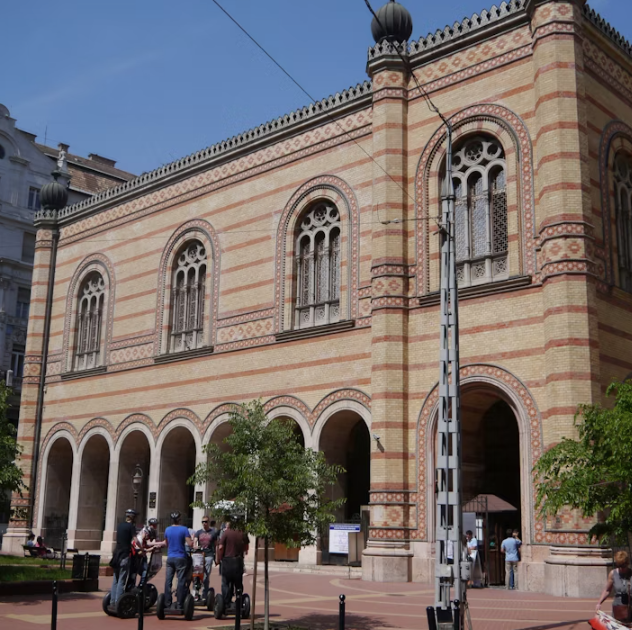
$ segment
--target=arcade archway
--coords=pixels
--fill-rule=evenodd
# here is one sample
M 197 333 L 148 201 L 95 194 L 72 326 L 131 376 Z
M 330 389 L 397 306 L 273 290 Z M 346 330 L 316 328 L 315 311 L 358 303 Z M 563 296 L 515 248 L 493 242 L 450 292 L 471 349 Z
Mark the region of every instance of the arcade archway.
M 119 467 L 117 483 L 116 518 L 118 523 L 124 519 L 125 509 L 134 508 L 138 513 L 137 523 L 144 523 L 146 516 L 148 483 L 151 460 L 150 453 L 150 447 L 147 437 L 142 430 L 134 430 L 125 437 L 119 455 Z M 134 498 L 134 489 L 132 481 L 137 465 L 143 473 L 142 481 L 138 486 L 136 502 Z
M 331 500 L 346 498 L 344 505 L 337 510 L 336 520 L 342 523 L 346 520 L 359 521 L 362 507 L 368 505 L 369 501 L 370 479 L 370 434 L 365 422 L 355 411 L 343 410 L 333 414 L 327 421 L 320 435 L 319 448 L 324 453 L 328 463 L 341 465 L 345 468 L 346 472 L 340 475 L 337 483 L 331 489 Z
M 48 454 L 46 469 L 46 486 L 44 496 L 44 507 L 41 533 L 48 547 L 61 548 L 63 535 L 67 532 L 73 462 L 74 458 L 72 446 L 67 438 L 59 437 L 52 445 Z
M 163 531 L 171 522 L 169 516 L 173 511 L 179 511 L 182 516 L 182 524 L 188 527 L 192 527 L 193 510 L 190 506 L 194 499 L 194 487 L 186 482 L 195 471 L 196 459 L 196 445 L 192 433 L 186 427 L 178 426 L 171 430 L 165 438 L 162 445 L 160 471 L 159 494 L 159 530 Z
M 75 543 L 79 549 L 99 549 L 103 535 L 105 524 L 110 456 L 110 448 L 105 436 L 97 434 L 90 437 L 83 450 L 81 462 L 81 466 L 77 521 L 77 530 Z

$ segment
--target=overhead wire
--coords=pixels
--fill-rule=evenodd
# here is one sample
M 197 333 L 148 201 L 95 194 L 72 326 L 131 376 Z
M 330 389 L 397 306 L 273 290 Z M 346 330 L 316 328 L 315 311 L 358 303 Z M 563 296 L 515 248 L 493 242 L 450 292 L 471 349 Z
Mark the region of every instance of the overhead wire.
M 316 105 L 317 101 L 280 63 L 249 33 L 245 27 L 240 24 L 238 20 L 227 11 L 218 0 L 211 0 L 245 35 L 246 35 L 308 98 Z M 415 205 L 415 200 L 406 189 L 385 170 L 374 158 L 371 154 L 366 151 L 340 123 L 337 119 L 327 112 L 324 112 L 327 117 L 367 156 Z M 378 221 L 382 224 L 399 223 L 408 221 L 435 220 L 438 218 L 426 216 L 413 219 L 398 219 L 386 221 Z M 367 0 L 367 5 L 374 16 L 375 14 Z M 416 77 L 414 77 L 417 84 L 419 86 Z M 433 103 L 431 107 L 435 107 Z

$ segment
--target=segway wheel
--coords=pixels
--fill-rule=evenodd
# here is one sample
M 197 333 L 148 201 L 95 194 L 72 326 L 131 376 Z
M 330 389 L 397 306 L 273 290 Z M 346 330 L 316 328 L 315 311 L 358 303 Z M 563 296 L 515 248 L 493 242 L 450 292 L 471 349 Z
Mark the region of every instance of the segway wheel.
M 218 594 L 215 598 L 214 608 L 213 609 L 215 619 L 222 619 L 224 612 L 224 599 L 222 595 Z
M 158 598 L 158 592 L 156 587 L 152 584 L 147 584 L 145 588 L 145 610 L 149 610 L 156 602 Z
M 214 588 L 210 587 L 209 590 L 206 601 L 206 607 L 208 611 L 212 611 L 214 610 L 215 600 L 215 592 Z
M 137 598 L 135 592 L 131 592 L 129 593 L 125 593 L 120 599 L 117 604 L 117 616 L 122 619 L 129 619 L 135 617 L 137 610 Z
M 250 598 L 248 594 L 242 594 L 242 619 L 248 619 L 250 616 L 251 607 L 251 603 Z
M 189 621 L 193 619 L 195 604 L 194 598 L 190 593 L 185 596 L 183 609 L 184 615 L 185 620 Z
M 111 593 L 109 592 L 103 597 L 102 602 L 102 608 L 104 613 L 109 616 L 114 616 L 114 612 L 110 609 Z
M 159 620 L 165 620 L 165 598 L 164 593 L 158 596 L 157 601 L 156 611 L 156 615 Z

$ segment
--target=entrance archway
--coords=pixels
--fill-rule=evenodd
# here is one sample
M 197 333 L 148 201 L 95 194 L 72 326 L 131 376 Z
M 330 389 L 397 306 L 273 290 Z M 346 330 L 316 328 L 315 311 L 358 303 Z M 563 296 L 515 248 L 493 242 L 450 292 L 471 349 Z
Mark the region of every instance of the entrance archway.
M 499 391 L 492 387 L 473 383 L 462 387 L 461 402 L 462 436 L 462 472 L 461 481 L 464 510 L 464 530 L 471 529 L 478 540 L 483 570 L 488 576 L 490 584 L 502 584 L 504 580 L 504 562 L 500 552 L 500 544 L 505 537 L 507 529 L 521 529 L 522 506 L 521 483 L 521 463 L 520 432 L 517 418 L 511 405 Z M 437 438 L 435 422 L 434 433 L 434 460 L 436 463 Z
M 137 523 L 144 523 L 146 516 L 148 483 L 150 467 L 150 447 L 147 437 L 142 430 L 134 430 L 125 437 L 119 455 L 119 469 L 117 483 L 117 504 L 116 514 L 117 522 L 123 522 L 125 509 L 134 508 L 138 513 Z M 134 498 L 134 489 L 132 481 L 136 466 L 140 466 L 143 474 L 142 482 L 138 490 L 138 496 L 135 503 Z
M 159 531 L 162 532 L 171 523 L 169 515 L 174 511 L 179 511 L 182 516 L 182 524 L 188 527 L 192 527 L 193 510 L 190 506 L 194 499 L 194 487 L 186 482 L 195 471 L 196 457 L 196 445 L 192 433 L 186 427 L 178 426 L 171 430 L 165 438 L 162 446 L 161 457 L 159 491 Z
M 83 450 L 81 464 L 80 483 L 77 522 L 77 531 L 75 543 L 79 549 L 99 549 L 105 524 L 110 456 L 110 449 L 106 438 L 98 434 L 90 437 Z
M 63 535 L 67 531 L 73 462 L 73 450 L 69 441 L 63 437 L 59 437 L 52 445 L 48 454 L 46 470 L 46 485 L 44 497 L 44 508 L 41 534 L 48 547 L 61 548 Z
M 343 497 L 347 500 L 342 507 L 338 509 L 336 515 L 337 521 L 342 522 L 346 520 L 359 520 L 362 506 L 368 505 L 369 501 L 370 479 L 370 436 L 369 431 L 363 419 L 355 411 L 343 410 L 332 415 L 327 421 L 320 435 L 319 448 L 324 453 L 328 463 L 342 465 L 347 472 L 340 475 L 337 483 L 331 489 L 331 498 L 335 500 Z

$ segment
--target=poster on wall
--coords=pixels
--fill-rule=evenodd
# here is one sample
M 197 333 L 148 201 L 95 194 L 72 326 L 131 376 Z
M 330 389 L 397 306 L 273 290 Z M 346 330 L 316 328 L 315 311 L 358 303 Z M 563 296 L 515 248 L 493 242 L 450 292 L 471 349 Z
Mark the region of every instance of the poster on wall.
M 358 533 L 361 531 L 360 524 L 352 524 L 334 523 L 329 525 L 329 553 L 332 554 L 348 555 L 349 551 L 349 533 Z

